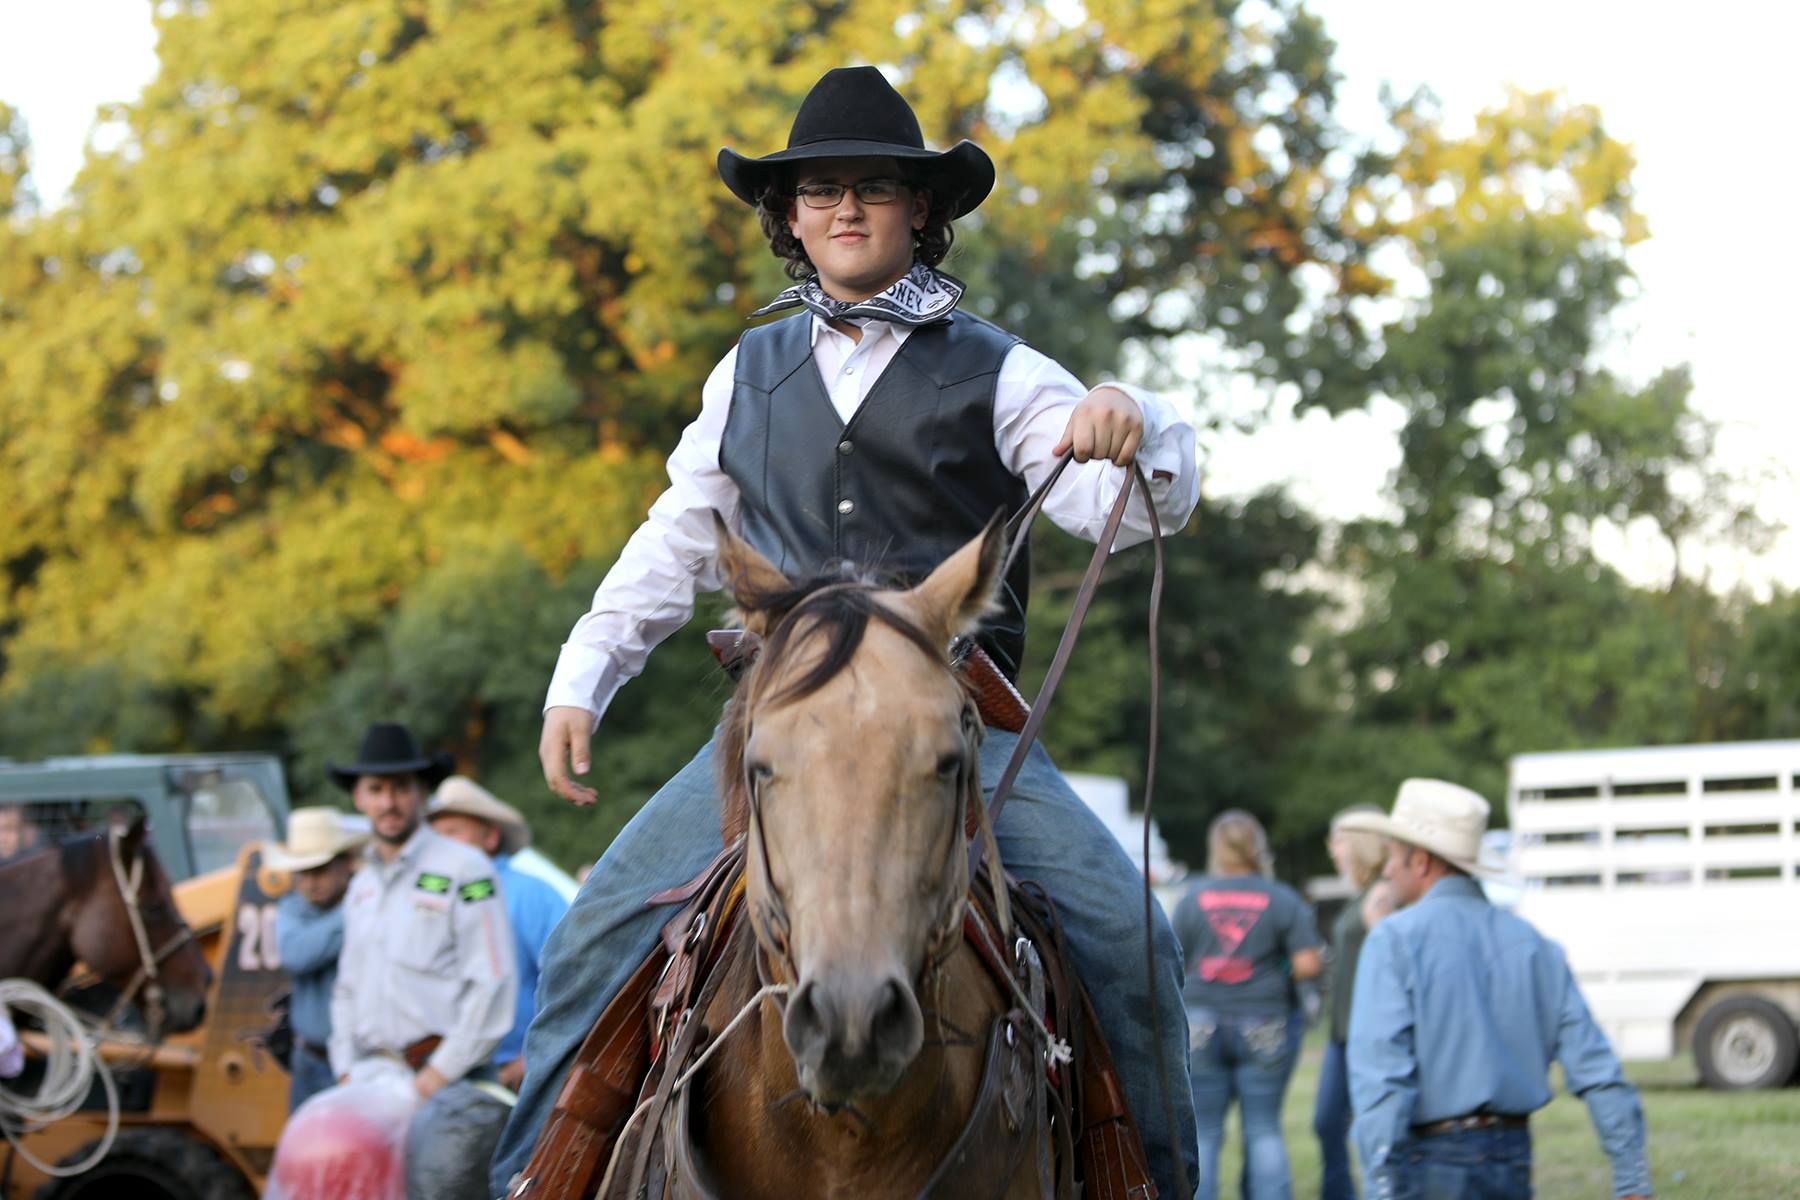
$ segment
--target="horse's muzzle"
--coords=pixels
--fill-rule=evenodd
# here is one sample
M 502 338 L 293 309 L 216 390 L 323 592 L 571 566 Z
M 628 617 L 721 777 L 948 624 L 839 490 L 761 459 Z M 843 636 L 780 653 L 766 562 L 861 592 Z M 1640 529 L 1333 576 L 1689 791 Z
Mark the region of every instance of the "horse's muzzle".
M 898 975 L 854 976 L 823 975 L 803 980 L 787 1003 L 783 1027 L 784 1039 L 795 1059 L 799 1083 L 816 1103 L 835 1104 L 882 1095 L 892 1089 L 918 1053 L 923 1041 L 923 1015 L 910 985 Z
M 167 1032 L 183 1032 L 197 1028 L 204 1020 L 207 1004 L 206 992 L 183 987 L 169 988 L 164 995 L 164 1006 Z

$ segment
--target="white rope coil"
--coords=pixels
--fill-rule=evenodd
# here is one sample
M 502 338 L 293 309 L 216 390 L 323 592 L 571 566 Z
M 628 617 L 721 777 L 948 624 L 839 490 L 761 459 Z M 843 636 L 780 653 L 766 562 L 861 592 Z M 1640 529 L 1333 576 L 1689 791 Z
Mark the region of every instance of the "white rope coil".
M 44 1078 L 35 1093 L 28 1095 L 0 1082 L 0 1129 L 17 1152 L 45 1175 L 64 1177 L 81 1174 L 96 1165 L 110 1150 L 119 1127 L 120 1103 L 111 1071 L 96 1050 L 89 1028 L 80 1015 L 36 983 L 25 979 L 0 979 L 0 1007 L 20 1016 L 35 1017 L 41 1024 L 48 1041 Z M 107 1123 L 105 1133 L 91 1153 L 77 1163 L 64 1166 L 39 1161 L 21 1142 L 21 1138 L 79 1111 L 97 1074 L 107 1098 Z

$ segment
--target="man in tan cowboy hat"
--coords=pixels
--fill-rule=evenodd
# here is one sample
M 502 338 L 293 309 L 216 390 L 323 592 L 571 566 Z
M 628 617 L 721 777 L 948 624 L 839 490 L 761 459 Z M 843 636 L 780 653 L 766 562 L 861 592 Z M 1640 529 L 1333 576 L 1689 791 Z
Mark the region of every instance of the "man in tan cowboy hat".
M 590 739 L 622 684 L 639 674 L 653 648 L 691 618 L 698 593 L 723 586 L 714 514 L 793 579 L 844 574 L 846 566 L 881 567 L 897 583 L 915 582 L 1004 510 L 1017 511 L 1067 451 L 1076 459 L 1049 494 L 1044 512 L 1064 531 L 1094 541 L 1134 462 L 1143 468 L 1164 530 L 1182 527 L 1198 499 L 1194 430 L 1170 401 L 1143 389 L 1107 381 L 1091 389 L 1045 353 L 959 306 L 966 286 L 940 268 L 954 241 L 952 223 L 982 205 L 997 181 L 993 160 L 972 142 L 930 150 L 912 107 L 875 66 L 829 70 L 801 101 L 785 148 L 758 158 L 723 148 L 716 159 L 722 184 L 750 210 L 793 284 L 752 316 L 783 315 L 747 329 L 701 387 L 697 414 L 668 459 L 669 481 L 565 641 L 547 694 L 539 756 L 550 788 L 575 804 L 592 804 Z M 1006 867 L 1050 887 L 1143 1136 L 1151 1175 L 1165 1196 L 1174 1196 L 1178 1157 L 1195 1173 L 1179 946 L 1159 908 L 1152 920 L 1158 969 L 1146 980 L 1139 874 L 1112 836 L 1068 786 L 1041 743 L 1032 749 L 995 830 Z M 501 1193 L 524 1164 L 589 1028 L 649 952 L 668 913 L 644 901 L 695 876 L 721 849 L 710 743 L 612 840 L 547 949 L 520 1101 L 495 1160 L 492 1188 Z M 1002 589 L 998 611 L 974 637 L 993 675 L 1016 676 L 1024 648 L 1030 567 L 1022 554 Z M 994 787 L 1018 735 L 994 728 L 981 743 L 982 778 Z M 1115 545 L 1128 546 L 1149 537 L 1149 514 L 1134 501 Z M 1174 1121 L 1164 1119 L 1159 1059 L 1173 1087 Z M 1160 1010 L 1161 1042 L 1151 1034 L 1150 1007 Z
M 1403 909 L 1371 930 L 1358 963 L 1347 1048 L 1355 1137 L 1370 1197 L 1517 1200 L 1532 1195 L 1529 1115 L 1549 1102 L 1548 1064 L 1560 1060 L 1569 1090 L 1584 1099 L 1612 1165 L 1616 1197 L 1651 1195 L 1642 1108 L 1609 1043 L 1592 1019 L 1561 950 L 1519 917 L 1492 906 L 1473 876 L 1494 874 L 1478 861 L 1490 808 L 1483 798 L 1459 784 L 1411 778 L 1401 785 L 1391 814 L 1355 813 L 1341 819 L 1336 829 L 1380 833 L 1391 840 L 1385 873 Z
M 494 863 L 514 937 L 517 966 L 517 987 L 514 1023 L 493 1055 L 501 1084 L 516 1091 L 524 1075 L 523 1045 L 535 1008 L 535 995 L 543 946 L 569 906 L 560 893 L 546 881 L 514 867 L 511 857 L 530 843 L 529 827 L 521 813 L 473 780 L 457 774 L 440 784 L 428 807 L 428 820 L 435 831 L 483 851 Z
M 288 1019 L 293 1035 L 290 1057 L 290 1112 L 314 1094 L 332 1086 L 334 1079 L 329 1059 L 330 1005 L 343 941 L 344 915 L 341 904 L 356 865 L 354 855 L 367 835 L 349 825 L 344 814 L 329 807 L 296 808 L 288 818 L 288 840 L 264 845 L 263 864 L 289 873 L 291 890 L 278 901 L 277 944 L 283 968 L 291 979 Z

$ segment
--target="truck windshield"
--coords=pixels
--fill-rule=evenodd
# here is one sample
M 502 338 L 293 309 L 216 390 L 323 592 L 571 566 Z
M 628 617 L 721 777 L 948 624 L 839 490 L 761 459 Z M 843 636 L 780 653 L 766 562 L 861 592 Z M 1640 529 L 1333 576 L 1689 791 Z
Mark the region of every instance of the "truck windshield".
M 188 841 L 196 875 L 234 864 L 240 848 L 248 842 L 272 839 L 277 836 L 273 807 L 249 768 L 231 765 L 172 768 L 169 773 L 169 786 Z

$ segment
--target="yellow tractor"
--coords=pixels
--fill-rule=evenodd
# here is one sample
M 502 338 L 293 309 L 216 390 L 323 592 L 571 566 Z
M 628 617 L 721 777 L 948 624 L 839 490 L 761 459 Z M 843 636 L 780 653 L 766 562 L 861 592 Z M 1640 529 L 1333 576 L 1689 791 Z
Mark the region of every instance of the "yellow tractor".
M 78 1175 L 51 1178 L 0 1141 L 0 1195 L 6 1200 L 249 1200 L 261 1193 L 287 1110 L 289 1075 L 261 1041 L 277 1020 L 276 1002 L 288 989 L 275 942 L 275 905 L 289 885 L 284 873 L 262 866 L 259 841 L 283 834 L 288 800 L 277 760 L 263 754 L 58 760 L 42 764 L 0 764 L 0 804 L 20 805 L 44 838 L 99 820 L 122 803 L 148 816 L 158 857 L 173 881 L 177 907 L 200 940 L 214 976 L 204 1022 L 192 1031 L 167 1036 L 154 1047 L 123 1039 L 100 1044 L 120 1089 L 119 1129 L 103 1160 Z M 79 1163 L 104 1136 L 109 1115 L 103 1106 L 72 1115 L 20 1140 L 33 1157 L 48 1163 Z M 27 1049 L 43 1050 L 42 1035 L 25 1033 Z M 228 852 L 230 865 L 215 865 Z

